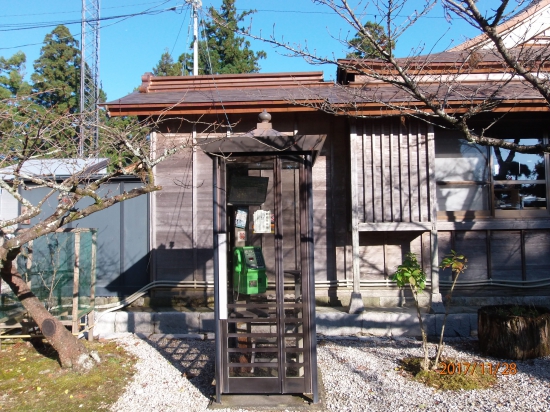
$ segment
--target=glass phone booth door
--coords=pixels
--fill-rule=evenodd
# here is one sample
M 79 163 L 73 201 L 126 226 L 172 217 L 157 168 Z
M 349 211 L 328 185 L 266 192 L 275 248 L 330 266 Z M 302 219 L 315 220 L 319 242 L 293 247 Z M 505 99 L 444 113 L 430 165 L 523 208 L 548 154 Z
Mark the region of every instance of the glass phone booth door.
M 231 163 L 219 159 L 218 189 L 219 196 L 218 233 L 226 243 L 218 245 L 218 255 L 222 255 L 219 273 L 216 343 L 217 347 L 217 397 L 219 402 L 223 393 L 259 393 L 270 394 L 303 393 L 313 394 L 315 403 L 317 396 L 317 384 L 315 342 L 313 278 L 311 273 L 312 261 L 310 156 L 288 156 L 234 157 Z

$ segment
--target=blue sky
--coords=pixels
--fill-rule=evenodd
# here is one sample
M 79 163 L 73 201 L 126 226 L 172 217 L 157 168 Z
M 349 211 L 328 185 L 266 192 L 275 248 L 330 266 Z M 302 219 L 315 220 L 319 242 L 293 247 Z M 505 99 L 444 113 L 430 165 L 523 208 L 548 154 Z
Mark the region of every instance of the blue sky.
M 124 96 L 141 83 L 141 75 L 154 67 L 165 49 L 170 50 L 175 59 L 183 52 L 189 51 L 188 46 L 192 38 L 189 9 L 184 0 L 101 0 L 101 18 L 139 13 L 159 11 L 159 14 L 146 14 L 133 17 L 108 20 L 101 22 L 100 57 L 100 74 L 102 86 L 111 100 Z M 339 58 L 345 57 L 346 50 L 336 39 L 353 35 L 344 21 L 328 8 L 313 4 L 311 0 L 236 0 L 238 10 L 257 9 L 252 18 L 252 31 L 257 34 L 270 35 L 274 30 L 277 37 L 281 37 L 290 42 L 303 45 L 307 42 L 308 47 L 321 55 Z M 8 57 L 21 49 L 27 56 L 27 72 L 32 73 L 32 64 L 38 56 L 45 35 L 53 30 L 56 24 L 79 20 L 81 16 L 81 2 L 76 0 L 0 0 L 0 56 Z M 412 49 L 422 46 L 426 52 L 443 50 L 477 34 L 467 23 L 456 19 L 447 22 L 440 6 L 436 5 L 429 15 L 406 32 L 397 43 L 396 54 L 402 56 L 409 54 Z M 263 72 L 315 71 L 322 70 L 326 80 L 333 80 L 336 70 L 334 66 L 313 66 L 298 58 L 286 57 L 268 44 L 252 42 L 253 50 L 266 50 L 268 58 L 259 62 Z M 358 10 L 365 21 L 377 19 L 376 10 L 370 5 L 365 11 L 364 2 L 351 0 L 352 5 L 363 4 Z M 423 0 L 410 0 L 401 14 L 403 18 L 422 4 Z M 80 40 L 80 24 L 67 24 L 72 34 Z M 203 0 L 203 8 L 210 6 L 219 7 L 222 0 Z M 481 6 L 495 4 L 494 0 L 480 0 Z M 178 5 L 176 11 L 162 11 Z M 27 29 L 39 25 L 43 27 Z

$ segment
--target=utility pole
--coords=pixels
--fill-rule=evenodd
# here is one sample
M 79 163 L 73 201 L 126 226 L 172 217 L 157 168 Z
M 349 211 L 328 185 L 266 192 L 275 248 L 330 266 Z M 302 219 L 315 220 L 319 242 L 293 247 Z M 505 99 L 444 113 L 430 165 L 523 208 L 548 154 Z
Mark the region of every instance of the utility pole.
M 202 0 L 186 0 L 187 3 L 191 4 L 193 11 L 193 33 L 194 37 L 193 46 L 194 53 L 193 62 L 193 74 L 194 76 L 198 75 L 198 59 L 199 61 L 198 52 L 198 10 L 202 5 Z
M 99 121 L 99 55 L 100 25 L 100 0 L 82 0 L 81 46 L 80 79 L 80 108 L 81 118 L 79 142 L 79 156 L 84 156 L 88 146 L 94 149 L 98 148 L 99 129 L 98 125 Z

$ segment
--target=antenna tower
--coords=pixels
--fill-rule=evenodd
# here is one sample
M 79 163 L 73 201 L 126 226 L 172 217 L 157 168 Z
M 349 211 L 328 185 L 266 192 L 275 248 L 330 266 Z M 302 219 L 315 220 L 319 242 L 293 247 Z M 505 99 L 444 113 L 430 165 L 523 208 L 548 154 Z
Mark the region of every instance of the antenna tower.
M 98 129 L 99 115 L 99 57 L 100 33 L 100 0 L 82 0 L 81 50 L 80 85 L 80 102 L 81 124 L 79 140 L 79 155 L 84 156 L 87 148 L 90 147 L 94 149 L 98 148 L 99 127 Z

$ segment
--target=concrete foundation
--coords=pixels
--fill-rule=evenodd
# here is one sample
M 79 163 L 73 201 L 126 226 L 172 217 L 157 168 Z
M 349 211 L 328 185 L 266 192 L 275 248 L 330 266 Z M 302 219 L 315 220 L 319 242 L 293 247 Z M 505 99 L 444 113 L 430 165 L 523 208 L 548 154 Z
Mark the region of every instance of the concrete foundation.
M 316 313 L 317 335 L 334 336 L 384 336 L 388 337 L 421 336 L 416 310 L 411 308 L 366 308 L 363 312 L 354 314 L 347 313 L 347 308 L 318 307 Z M 128 312 L 124 311 L 101 314 L 96 314 L 97 321 L 93 331 L 94 336 L 103 337 L 117 333 L 125 333 L 129 332 L 144 335 L 160 334 L 169 335 L 187 335 L 194 334 L 201 335 L 212 334 L 214 330 L 214 311 L 196 311 L 140 312 L 136 311 Z M 477 309 L 469 307 L 461 311 L 457 308 L 448 316 L 445 329 L 445 337 L 468 337 L 477 335 Z M 428 335 L 432 337 L 440 335 L 444 314 L 423 313 L 422 317 Z

